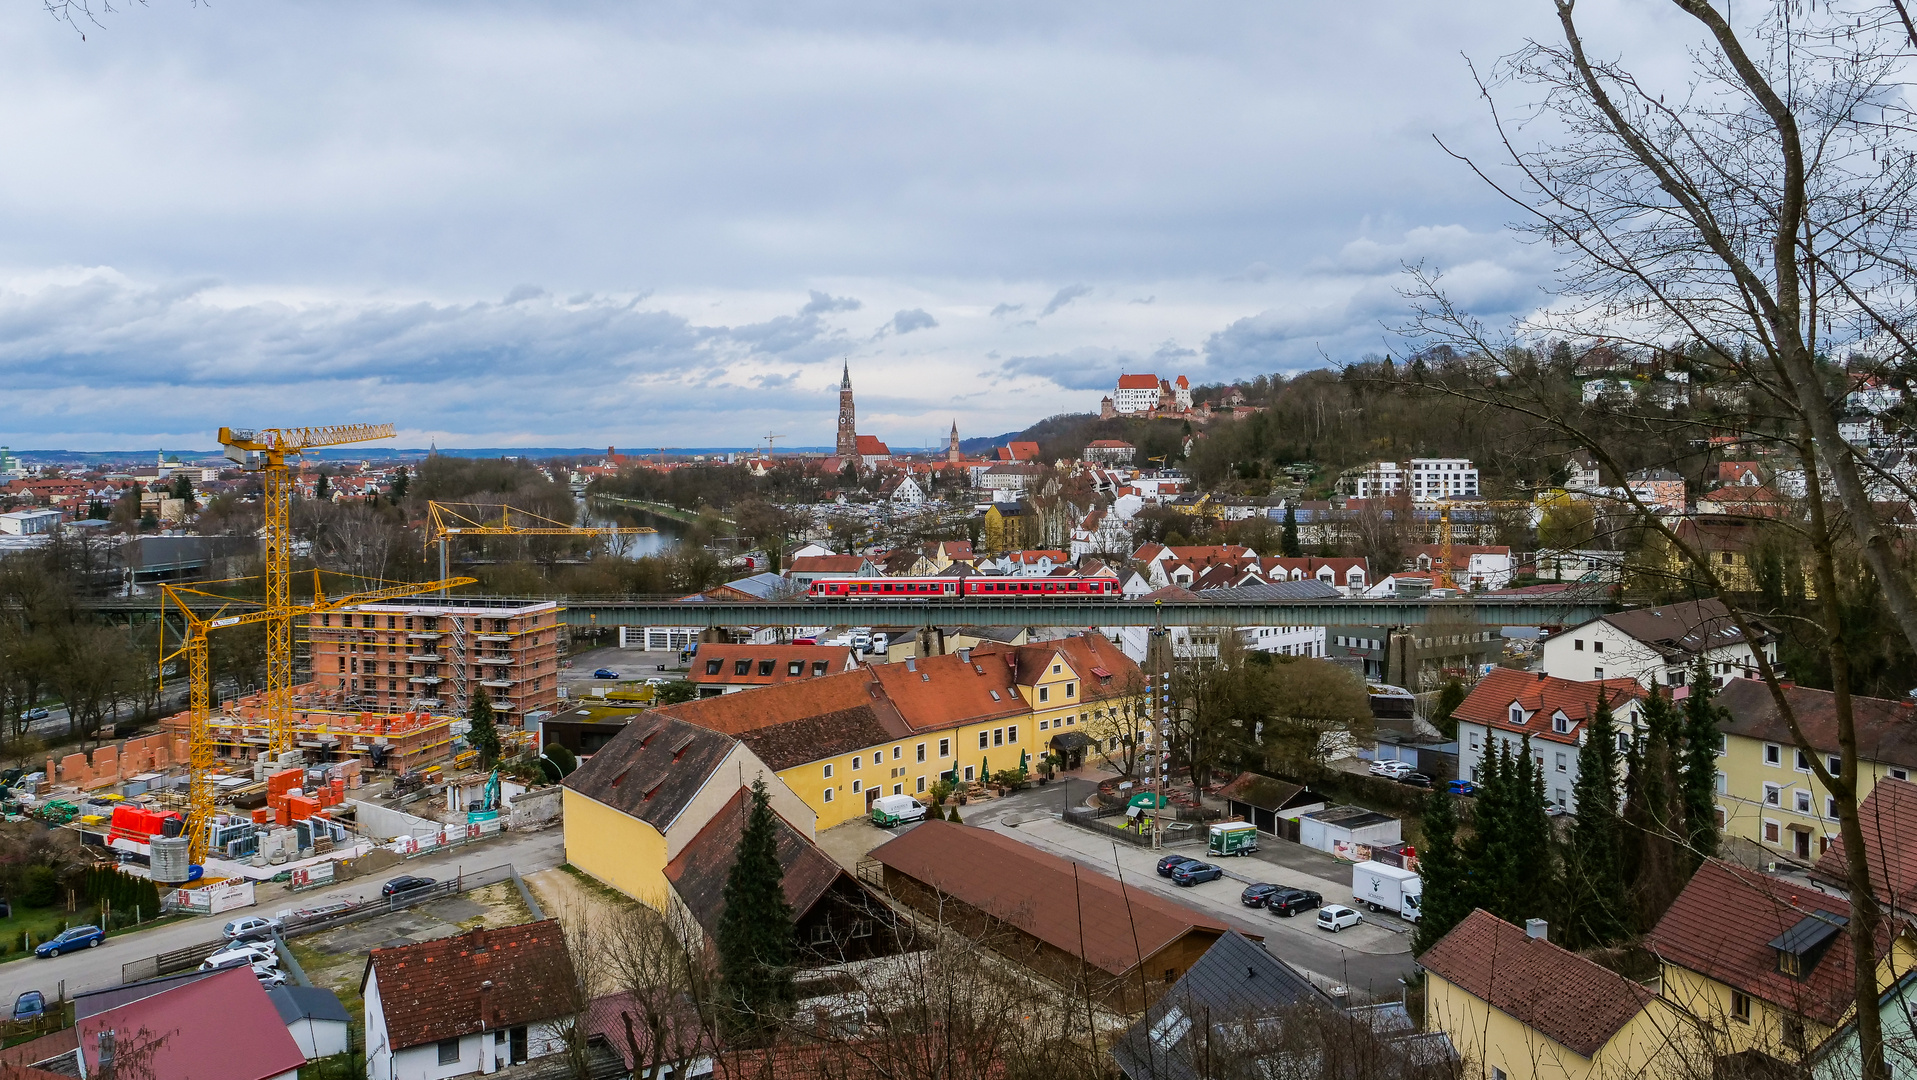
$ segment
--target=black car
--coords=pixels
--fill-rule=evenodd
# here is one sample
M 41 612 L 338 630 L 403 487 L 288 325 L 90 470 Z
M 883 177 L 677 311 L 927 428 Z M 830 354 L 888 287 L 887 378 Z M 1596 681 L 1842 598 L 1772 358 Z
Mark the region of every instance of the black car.
M 1432 778 L 1426 774 L 1411 772 L 1399 776 L 1395 778 L 1398 783 L 1416 787 L 1428 789 L 1433 786 Z
M 436 879 L 430 877 L 412 876 L 408 875 L 394 878 L 384 884 L 381 891 L 382 896 L 388 897 L 401 893 L 417 890 L 436 883 Z
M 1178 855 L 1167 855 L 1157 862 L 1157 873 L 1163 877 L 1171 877 L 1174 869 L 1180 865 L 1197 861 L 1186 856 Z
M 1284 891 L 1284 887 L 1278 885 L 1266 883 L 1256 883 L 1246 887 L 1241 894 L 1241 901 L 1245 906 L 1254 908 L 1263 907 L 1274 893 Z
M 1265 905 L 1270 912 L 1281 917 L 1290 917 L 1299 912 L 1319 907 L 1323 901 L 1319 893 L 1307 890 L 1281 887 L 1268 896 Z

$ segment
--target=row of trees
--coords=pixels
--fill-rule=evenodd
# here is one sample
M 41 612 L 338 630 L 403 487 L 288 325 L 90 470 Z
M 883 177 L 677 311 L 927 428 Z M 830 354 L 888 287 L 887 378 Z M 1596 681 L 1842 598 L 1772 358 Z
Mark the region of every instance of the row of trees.
M 1704 859 L 1717 854 L 1716 759 L 1722 710 L 1712 702 L 1710 678 L 1701 665 L 1681 706 L 1656 689 L 1641 705 L 1642 731 L 1620 732 L 1611 703 L 1601 700 L 1585 727 L 1573 791 L 1574 813 L 1568 829 L 1554 829 L 1546 800 L 1542 760 L 1526 736 L 1514 751 L 1501 740 L 1489 746 L 1467 832 L 1461 835 L 1457 799 L 1446 792 L 1433 792 L 1426 801 L 1420 862 L 1425 885 L 1416 949 L 1428 948 L 1477 907 L 1515 923 L 1545 917 L 1561 943 L 1578 950 L 1616 945 L 1650 931 Z

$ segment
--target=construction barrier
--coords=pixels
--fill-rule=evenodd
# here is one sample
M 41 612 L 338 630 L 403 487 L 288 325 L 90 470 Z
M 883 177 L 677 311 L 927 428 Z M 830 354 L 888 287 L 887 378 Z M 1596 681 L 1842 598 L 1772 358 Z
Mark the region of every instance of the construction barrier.
M 195 887 L 174 889 L 162 894 L 163 906 L 173 911 L 197 914 L 218 914 L 228 910 L 250 906 L 255 903 L 253 883 L 242 879 L 229 879 Z
M 403 837 L 386 846 L 391 850 L 409 859 L 436 853 L 500 833 L 504 828 L 504 823 L 497 819 L 490 821 L 446 826 L 437 833 L 424 836 Z
M 296 868 L 291 871 L 289 882 L 291 889 L 296 892 L 331 885 L 336 879 L 336 863 L 332 861 Z

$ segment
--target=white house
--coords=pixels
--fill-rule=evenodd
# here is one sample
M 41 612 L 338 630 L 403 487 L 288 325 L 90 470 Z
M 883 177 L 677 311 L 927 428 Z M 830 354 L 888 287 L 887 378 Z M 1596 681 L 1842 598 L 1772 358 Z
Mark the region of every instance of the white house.
M 1433 458 L 1413 458 L 1409 460 L 1410 493 L 1414 499 L 1475 498 L 1479 495 L 1479 470 L 1467 459 Z
M 1646 688 L 1659 684 L 1670 688 L 1687 684 L 1698 657 L 1704 657 L 1716 685 L 1731 677 L 1756 677 L 1755 654 L 1761 648 L 1772 663 L 1776 663 L 1778 634 L 1762 622 L 1752 623 L 1759 639 L 1750 642 L 1740 634 L 1722 602 L 1713 598 L 1656 608 L 1640 609 L 1608 614 L 1567 629 L 1546 640 L 1542 649 L 1541 671 L 1555 678 L 1581 680 L 1631 678 Z
M 15 535 L 37 535 L 50 532 L 58 527 L 64 515 L 58 510 L 27 510 L 0 514 L 0 534 Z
M 269 990 L 267 994 L 295 1042 L 308 1061 L 345 1053 L 349 1050 L 349 1015 L 333 991 L 316 987 L 288 985 Z
M 925 502 L 925 492 L 910 475 L 901 475 L 883 486 L 879 494 L 894 505 L 919 506 Z
M 1579 750 L 1587 743 L 1588 723 L 1595 714 L 1600 694 L 1609 703 L 1615 724 L 1620 769 L 1631 735 L 1639 729 L 1643 688 L 1625 677 L 1598 682 L 1556 678 L 1497 666 L 1478 682 L 1453 714 L 1457 720 L 1458 772 L 1460 779 L 1480 780 L 1486 757 L 1500 744 L 1512 755 L 1522 754 L 1524 740 L 1529 736 L 1533 761 L 1541 768 L 1548 803 L 1574 812 Z
M 565 1052 L 562 1025 L 570 1019 L 569 992 L 575 976 L 558 922 L 550 919 L 516 926 L 477 930 L 452 937 L 370 952 L 362 979 L 367 1077 L 371 1080 L 436 1080 L 495 1072 L 508 1066 Z

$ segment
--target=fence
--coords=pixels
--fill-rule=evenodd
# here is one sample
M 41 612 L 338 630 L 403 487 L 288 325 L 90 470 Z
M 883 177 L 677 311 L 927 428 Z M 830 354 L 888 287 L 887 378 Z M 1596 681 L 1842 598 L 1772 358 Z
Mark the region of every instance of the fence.
M 281 922 L 281 938 L 285 939 L 326 930 L 406 909 L 433 900 L 513 880 L 514 868 L 509 864 L 502 864 L 418 888 L 362 900 L 343 901 L 314 908 L 282 911 L 275 916 Z M 122 965 L 122 983 L 130 983 L 195 968 L 210 954 L 227 946 L 223 938 L 206 943 L 176 949 Z
M 440 852 L 498 834 L 504 829 L 504 823 L 496 818 L 490 821 L 446 826 L 437 833 L 426 836 L 409 836 L 395 841 L 386 847 L 409 859 Z
M 1122 815 L 1126 807 L 1120 805 L 1095 809 L 1076 807 L 1067 809 L 1062 817 L 1066 823 L 1138 846 L 1151 847 L 1151 832 L 1148 824 L 1142 832 L 1112 824 L 1106 818 Z M 1149 818 L 1141 818 L 1148 823 Z

